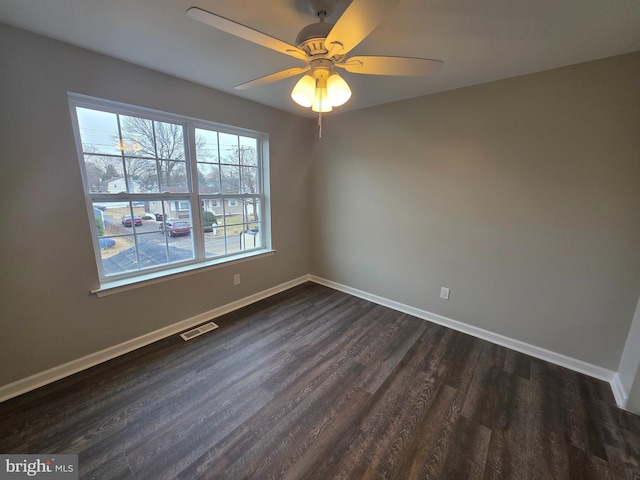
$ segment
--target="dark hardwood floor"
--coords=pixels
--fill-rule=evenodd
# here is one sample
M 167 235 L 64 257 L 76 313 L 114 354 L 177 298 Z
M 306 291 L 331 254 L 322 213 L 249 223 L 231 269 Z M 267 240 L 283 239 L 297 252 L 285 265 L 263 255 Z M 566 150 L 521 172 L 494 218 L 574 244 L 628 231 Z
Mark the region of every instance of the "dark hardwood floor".
M 79 453 L 80 477 L 100 479 L 431 479 L 530 479 L 623 480 L 640 479 L 640 418 L 616 408 L 609 384 L 331 289 L 307 283 L 215 320 L 221 328 L 186 343 L 177 335 L 19 397 L 0 403 L 0 453 Z

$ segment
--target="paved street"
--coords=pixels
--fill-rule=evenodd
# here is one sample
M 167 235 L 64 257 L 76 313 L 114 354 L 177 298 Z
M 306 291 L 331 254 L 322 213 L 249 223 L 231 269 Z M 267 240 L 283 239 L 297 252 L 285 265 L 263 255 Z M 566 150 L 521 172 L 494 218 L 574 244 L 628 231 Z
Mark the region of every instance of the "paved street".
M 126 242 L 132 243 L 133 237 L 129 236 L 135 231 L 138 236 L 138 257 L 134 248 L 129 248 L 102 260 L 106 275 L 111 275 L 137 269 L 137 262 L 140 261 L 140 268 L 147 268 L 172 262 L 178 262 L 194 258 L 193 235 L 174 237 L 164 235 L 160 228 L 161 222 L 153 220 L 143 220 L 142 226 L 126 227 L 118 220 L 114 220 L 111 216 L 105 215 L 106 228 L 104 238 L 113 238 L 117 245 Z M 256 235 L 251 234 L 231 235 L 226 238 L 227 245 L 225 251 L 225 239 L 223 235 L 216 235 L 212 233 L 204 233 L 206 255 L 214 256 L 227 254 L 243 250 L 242 242 L 247 241 L 246 249 L 250 249 L 259 246 Z M 222 233 L 225 229 L 217 227 L 217 233 Z

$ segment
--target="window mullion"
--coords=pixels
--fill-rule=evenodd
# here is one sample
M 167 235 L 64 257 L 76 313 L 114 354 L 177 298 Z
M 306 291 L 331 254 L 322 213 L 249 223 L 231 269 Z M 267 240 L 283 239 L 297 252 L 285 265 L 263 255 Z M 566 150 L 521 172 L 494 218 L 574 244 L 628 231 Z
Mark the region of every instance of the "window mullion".
M 190 192 L 189 196 L 192 214 L 192 234 L 194 242 L 195 255 L 197 259 L 201 260 L 205 258 L 205 249 L 203 232 L 201 199 L 199 193 L 198 171 L 197 164 L 197 140 L 195 134 L 195 125 L 191 122 L 185 123 L 185 147 L 186 165 L 188 172 L 188 184 L 190 187 Z
M 217 154 L 217 160 L 219 172 L 218 180 L 219 186 L 218 192 L 219 191 L 221 195 L 225 192 L 223 192 L 222 179 L 222 162 L 220 146 L 220 132 L 216 132 Z
M 128 171 L 126 163 L 124 147 L 124 141 L 122 135 L 122 130 L 121 126 L 120 115 L 116 115 L 118 134 L 118 147 L 120 151 L 120 155 L 119 156 L 122 162 L 122 166 L 123 170 L 125 186 L 125 192 L 130 192 L 128 176 Z

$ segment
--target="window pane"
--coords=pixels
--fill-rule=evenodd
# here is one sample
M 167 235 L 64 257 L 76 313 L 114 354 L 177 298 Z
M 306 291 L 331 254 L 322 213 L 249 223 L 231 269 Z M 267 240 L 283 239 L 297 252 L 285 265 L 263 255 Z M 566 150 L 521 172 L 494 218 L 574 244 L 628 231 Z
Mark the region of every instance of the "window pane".
M 205 198 L 201 200 L 202 210 L 202 220 L 205 249 L 205 256 L 210 257 L 224 254 L 224 242 L 223 231 L 220 227 L 223 223 L 222 210 L 219 199 Z
M 203 200 L 202 220 L 202 224 L 205 232 L 210 232 L 221 223 L 221 218 L 219 218 L 219 214 L 215 214 L 216 205 L 215 201 L 209 200 Z
M 239 167 L 222 165 L 221 168 L 221 185 L 223 194 L 234 194 L 240 193 L 240 171 Z
M 148 233 L 142 234 L 137 237 L 137 243 L 139 263 L 141 269 L 148 268 L 153 268 L 159 266 L 168 264 L 169 260 L 168 247 L 164 241 L 164 239 L 159 237 L 158 231 L 154 231 L 153 233 Z
M 246 224 L 242 234 L 241 242 L 243 250 L 249 250 L 261 247 L 261 236 L 259 231 L 259 227 L 257 223 Z
M 242 251 L 242 244 L 241 246 L 242 239 L 241 235 L 242 229 L 242 224 L 237 226 L 225 227 L 226 245 L 226 254 L 236 253 Z
M 192 223 L 189 199 L 179 199 L 181 200 L 167 201 L 164 202 L 164 209 L 167 219 L 163 222 L 159 222 L 159 232 L 163 236 L 169 255 L 169 263 L 177 262 L 187 260 L 194 258 L 194 249 L 192 231 Z
M 120 153 L 127 156 L 134 156 L 155 157 L 155 151 L 153 137 L 153 126 L 152 121 L 137 117 L 119 115 L 120 124 L 121 138 L 117 138 L 116 146 Z
M 245 199 L 241 202 L 243 203 L 244 217 L 245 222 L 252 223 L 256 223 L 260 221 L 261 211 L 261 207 L 259 197 L 255 197 L 253 198 Z
M 77 107 L 76 110 L 83 152 L 88 153 L 102 153 L 115 155 L 119 153 L 117 147 L 119 139 L 117 124 L 117 115 L 112 113 L 104 112 Z
M 223 212 L 224 217 L 222 219 L 222 223 L 225 225 L 237 225 L 242 224 L 243 220 L 242 212 L 242 208 L 241 204 L 239 200 L 235 198 L 227 198 L 221 201 Z M 219 224 L 221 219 L 218 219 Z
M 125 157 L 124 162 L 126 170 L 128 193 L 147 193 L 150 189 L 154 192 L 158 192 L 158 187 L 157 164 L 155 160 L 142 159 L 140 158 Z
M 105 254 L 110 252 L 103 250 L 102 258 L 104 274 L 107 277 L 138 270 L 137 250 L 134 245 L 134 237 L 130 236 L 129 238 L 124 237 L 117 240 L 119 242 L 126 242 L 127 244 L 132 246 L 124 249 L 116 254 L 107 257 Z
M 258 171 L 256 167 L 240 167 L 241 193 L 259 193 Z
M 99 201 L 93 201 L 93 207 L 99 245 L 103 267 L 106 276 L 115 275 L 138 269 L 138 264 L 135 246 L 135 238 L 134 233 L 150 228 L 147 223 L 143 204 L 127 202 Z
M 185 160 L 184 139 L 183 127 L 181 125 L 156 121 L 154 122 L 155 130 L 155 138 L 157 154 L 157 157 L 161 159 L 176 160 Z
M 219 256 L 225 254 L 225 240 L 223 234 L 205 233 L 205 256 L 208 258 Z M 223 230 L 219 230 L 220 232 Z
M 124 172 L 122 159 L 107 156 L 95 155 L 84 155 L 84 161 L 88 184 L 89 191 L 92 193 L 118 193 L 126 190 L 124 179 Z
M 240 145 L 240 162 L 242 165 L 257 166 L 257 141 L 255 138 L 245 137 L 239 137 Z
M 240 248 L 243 250 L 250 250 L 262 247 L 262 233 L 260 229 L 261 206 L 260 205 L 259 197 L 241 199 L 242 216 L 243 222 L 242 229 L 240 233 Z
M 126 234 L 126 230 L 121 230 L 118 225 L 119 221 L 115 217 L 120 215 L 114 212 L 116 206 L 129 205 L 125 203 L 105 202 L 93 202 L 93 210 L 95 221 L 95 225 L 97 232 L 98 239 L 104 239 L 119 235 Z M 110 248 L 115 245 L 111 242 L 101 242 L 100 247 Z
M 198 163 L 197 167 L 198 169 L 198 180 L 199 192 L 202 194 L 220 193 L 220 168 L 218 164 Z
M 239 161 L 239 155 L 238 136 L 230 134 L 223 133 L 219 133 L 221 163 L 234 164 L 238 165 Z
M 213 131 L 196 128 L 195 130 L 196 142 L 196 153 L 198 162 L 210 162 L 214 163 L 219 161 L 218 152 L 218 141 L 217 132 Z
M 147 159 L 139 159 L 125 158 L 125 165 L 129 179 L 129 191 L 133 193 L 158 193 L 160 190 L 160 185 L 158 177 L 158 161 Z
M 188 184 L 186 176 L 186 169 L 185 162 L 175 161 L 160 161 L 160 191 L 163 192 L 179 193 L 188 192 Z
M 203 209 L 202 218 L 204 234 L 205 256 L 208 258 L 225 254 L 225 249 L 224 228 L 222 228 L 223 218 L 221 217 L 221 209 L 217 200 L 205 199 Z M 216 210 L 220 213 L 216 214 Z

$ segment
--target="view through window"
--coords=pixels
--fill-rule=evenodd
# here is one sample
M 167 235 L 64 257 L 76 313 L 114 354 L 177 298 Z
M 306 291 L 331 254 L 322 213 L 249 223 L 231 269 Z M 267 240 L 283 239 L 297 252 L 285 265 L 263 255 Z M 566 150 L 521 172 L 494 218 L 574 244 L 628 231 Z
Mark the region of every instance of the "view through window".
M 208 264 L 220 259 L 234 259 L 249 252 L 266 249 L 265 226 L 264 164 L 261 134 L 222 126 L 203 121 L 71 95 L 70 100 L 93 235 L 99 272 L 102 280 L 126 278 L 189 264 Z

